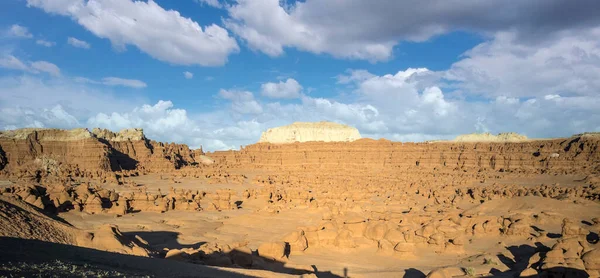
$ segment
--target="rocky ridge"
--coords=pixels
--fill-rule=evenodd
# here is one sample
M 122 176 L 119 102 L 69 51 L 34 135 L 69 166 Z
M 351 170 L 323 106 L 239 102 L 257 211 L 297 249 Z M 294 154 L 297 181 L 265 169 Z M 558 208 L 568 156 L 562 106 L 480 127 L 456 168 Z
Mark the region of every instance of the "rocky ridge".
M 259 143 L 266 143 L 281 144 L 299 142 L 309 142 L 313 141 L 326 142 L 349 142 L 357 140 L 361 138 L 360 134 L 356 128 L 341 124 L 329 122 L 296 122 L 290 125 L 270 129 L 262 133 Z
M 514 132 L 500 133 L 496 135 L 490 134 L 492 133 L 476 133 L 460 135 L 456 137 L 453 141 L 456 142 L 518 142 L 527 141 L 528 139 L 527 137 Z
M 63 130 L 57 129 L 20 129 L 0 133 L 0 169 L 4 175 L 29 175 L 33 177 L 60 172 L 64 172 L 64 176 L 75 173 L 82 176 L 104 176 L 111 172 L 126 170 L 135 170 L 145 172 L 166 172 L 175 170 L 187 165 L 193 165 L 197 164 L 195 157 L 203 154 L 202 150 L 191 150 L 187 145 L 171 143 L 163 143 L 150 140 L 145 137 L 141 129 L 129 129 L 114 133 L 107 130 L 95 129 L 91 132 L 86 129 Z

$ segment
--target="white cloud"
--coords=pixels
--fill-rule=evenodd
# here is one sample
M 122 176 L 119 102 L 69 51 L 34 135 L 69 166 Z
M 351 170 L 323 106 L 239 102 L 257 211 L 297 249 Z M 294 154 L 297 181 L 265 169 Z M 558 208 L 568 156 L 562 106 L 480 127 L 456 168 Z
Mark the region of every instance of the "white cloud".
M 179 12 L 172 10 L 165 10 L 153 1 L 109 0 L 94 0 L 90 1 L 74 0 L 63 0 L 59 1 L 47 0 L 27 0 L 28 5 L 40 8 L 47 12 L 70 16 L 78 23 L 98 37 L 109 39 L 116 49 L 125 50 L 127 45 L 134 45 L 142 51 L 159 60 L 175 64 L 188 65 L 217 66 L 225 64 L 230 54 L 239 52 L 239 48 L 235 39 L 229 36 L 227 30 L 214 24 L 202 28 L 198 23 L 188 18 L 182 17 Z
M 38 74 L 36 73 L 44 72 L 49 74 L 53 76 L 60 76 L 60 71 L 59 67 L 52 63 L 45 61 L 38 61 L 25 63 L 15 57 L 11 55 L 7 55 L 0 58 L 0 68 L 4 68 L 12 70 L 16 70 L 33 73 Z
M 86 42 L 73 37 L 69 37 L 67 40 L 68 44 L 78 48 L 88 49 L 92 46 L 90 44 Z
M 78 83 L 83 83 L 100 85 L 113 86 L 120 86 L 133 88 L 137 89 L 146 88 L 147 84 L 141 80 L 133 79 L 127 79 L 115 77 L 107 77 L 103 78 L 99 81 L 94 80 L 89 78 L 81 77 L 76 77 L 72 79 Z
M 230 90 L 220 89 L 219 96 L 224 99 L 231 101 L 231 110 L 237 113 L 242 114 L 259 114 L 263 112 L 262 106 L 254 99 L 253 93 L 248 91 Z
M 376 76 L 372 74 L 365 70 L 351 70 L 351 69 L 346 71 L 347 75 L 339 75 L 336 77 L 339 84 L 347 84 L 358 81 L 363 81 L 371 78 Z
M 600 35 L 600 27 L 586 30 L 570 31 L 562 32 L 560 37 L 549 40 L 544 40 L 534 44 L 521 42 L 515 33 L 497 33 L 493 39 L 477 46 L 465 53 L 464 58 L 457 62 L 444 74 L 444 78 L 459 84 L 455 87 L 468 94 L 491 96 L 503 96 L 519 97 L 553 95 L 559 94 L 596 95 L 600 90 Z
M 28 28 L 17 24 L 14 24 L 9 28 L 8 33 L 9 35 L 14 37 L 25 38 L 33 38 L 33 35 L 29 32 Z
M 105 85 L 112 86 L 123 86 L 127 87 L 136 88 L 138 88 L 136 89 L 148 87 L 146 83 L 142 81 L 133 79 L 126 79 L 115 77 L 106 77 L 102 79 L 101 83 Z
M 183 73 L 185 78 L 188 79 L 192 79 L 193 77 L 193 73 L 189 72 L 190 71 L 186 71 Z
M 31 63 L 31 68 L 38 71 L 45 72 L 51 75 L 56 76 L 60 76 L 60 69 L 54 64 L 44 61 L 37 61 Z
M 194 112 L 178 108 L 169 100 L 149 105 L 147 100 L 126 99 L 109 91 L 96 91 L 85 84 L 104 84 L 106 80 L 96 81 L 80 77 L 75 85 L 63 77 L 47 80 L 26 74 L 22 77 L 0 77 L 0 127 L 45 126 L 99 126 L 115 130 L 132 127 L 143 127 L 150 138 L 161 141 L 174 141 L 196 146 L 202 145 L 209 150 L 232 148 L 256 142 L 265 129 L 298 121 L 334 121 L 356 126 L 365 137 L 383 137 L 394 140 L 422 140 L 449 139 L 461 133 L 515 131 L 531 137 L 547 137 L 564 136 L 585 131 L 600 131 L 600 75 L 600 55 L 597 28 L 576 30 L 563 30 L 560 36 L 550 37 L 534 41 L 523 41 L 517 33 L 501 32 L 490 34 L 490 39 L 467 52 L 447 70 L 435 72 L 424 68 L 409 68 L 388 74 L 376 74 L 363 70 L 349 70 L 333 80 L 343 92 L 333 98 L 313 97 L 301 94 L 301 86 L 291 81 L 267 83 L 256 92 L 233 89 L 219 91 L 213 111 Z M 23 62 L 12 56 L 5 56 L 0 61 L 0 66 L 26 72 L 41 71 L 30 62 Z M 267 96 L 273 93 L 276 97 L 298 94 L 299 98 L 282 102 L 269 98 L 256 99 L 255 92 Z M 300 12 L 286 8 L 285 13 L 292 14 Z
M 112 112 L 111 114 L 100 113 L 95 116 L 88 119 L 88 125 L 96 127 L 109 127 L 116 130 L 131 127 L 140 127 L 145 129 L 150 134 L 154 134 L 164 138 L 170 138 L 181 137 L 180 132 L 184 129 L 188 129 L 192 130 L 195 128 L 193 123 L 187 116 L 187 112 L 182 109 L 173 109 L 173 103 L 170 101 L 161 101 L 152 106 L 146 105 L 133 109 L 133 111 L 121 114 Z M 179 131 L 174 134 L 173 131 Z
M 286 46 L 318 54 L 325 53 L 341 58 L 359 59 L 373 61 L 384 61 L 393 57 L 393 49 L 400 41 L 411 41 L 422 42 L 435 36 L 456 31 L 466 31 L 477 32 L 485 35 L 501 31 L 517 30 L 521 38 L 529 40 L 541 37 L 546 37 L 563 30 L 576 30 L 600 24 L 600 20 L 592 11 L 600 8 L 600 3 L 592 0 L 585 0 L 584 2 L 535 0 L 529 1 L 515 1 L 508 5 L 503 1 L 498 0 L 484 1 L 473 0 L 453 1 L 442 0 L 432 1 L 326 1 L 315 0 L 297 1 L 292 4 L 277 0 L 237 0 L 227 8 L 230 17 L 224 20 L 226 26 L 245 41 L 249 47 L 273 57 L 282 55 Z M 556 11 L 568 13 L 556 18 Z
M 242 0 L 228 8 L 230 18 L 225 20 L 226 27 L 245 40 L 250 48 L 261 51 L 273 58 L 284 54 L 284 47 L 295 47 L 301 50 L 317 53 L 328 53 L 343 58 L 364 59 L 374 61 L 386 60 L 390 58 L 392 49 L 395 44 L 394 40 L 375 40 L 369 41 L 358 38 L 342 38 L 323 26 L 314 26 L 309 19 L 302 19 L 305 4 L 296 3 L 294 8 L 289 12 L 279 5 L 279 0 L 268 0 L 248 1 Z
M 61 105 L 55 105 L 54 107 L 47 109 L 46 108 L 40 109 L 34 109 L 18 107 L 8 107 L 0 108 L 0 129 L 14 129 L 17 127 L 24 127 L 41 128 L 45 127 L 64 128 L 73 128 L 81 126 L 76 118 L 64 110 Z
M 36 40 L 36 44 L 41 45 L 47 47 L 51 47 L 56 45 L 56 43 L 54 42 L 41 39 L 37 39 L 39 40 Z
M 7 55 L 5 56 L 0 58 L 0 67 L 8 69 L 25 71 L 29 70 L 29 67 L 17 58 L 11 55 Z
M 217 115 L 209 113 L 203 114 L 195 120 L 191 118 L 186 110 L 176 108 L 172 102 L 160 100 L 154 105 L 144 105 L 136 107 L 127 112 L 119 113 L 100 113 L 89 118 L 86 124 L 89 127 L 100 127 L 115 130 L 134 127 L 143 128 L 146 135 L 149 138 L 163 142 L 174 142 L 187 144 L 192 148 L 199 148 L 201 145 L 204 149 L 211 150 L 223 150 L 236 148 L 238 147 L 230 143 L 236 141 L 235 137 L 241 135 L 235 133 L 234 129 L 239 126 L 243 127 L 248 126 L 243 123 L 238 124 L 229 121 L 227 130 L 234 133 L 225 132 L 221 124 L 218 119 L 222 119 L 224 115 Z M 222 140 L 224 134 L 228 134 L 227 139 Z
M 146 100 L 137 95 L 119 94 L 110 90 L 103 89 L 87 86 L 87 84 L 74 82 L 64 76 L 58 77 L 43 78 L 39 76 L 26 73 L 20 76 L 4 76 L 0 77 L 0 108 L 19 108 L 25 111 L 32 111 L 39 114 L 45 109 L 50 109 L 58 105 L 81 122 L 84 122 L 90 116 L 100 112 L 117 112 L 128 111 L 133 106 L 146 102 Z M 0 122 L 0 126 L 6 123 Z
M 54 13 L 62 15 L 68 15 L 77 12 L 83 8 L 84 4 L 84 0 L 55 0 L 51 1 L 47 0 L 27 0 L 27 7 L 38 7 L 43 9 L 49 13 Z
M 300 93 L 303 87 L 294 79 L 288 78 L 285 82 L 281 81 L 277 83 L 269 82 L 261 85 L 261 95 L 271 98 L 288 98 L 286 99 L 296 98 L 300 97 Z
M 210 7 L 219 8 L 219 9 L 224 7 L 224 5 L 217 0 L 195 0 L 196 2 L 210 6 Z

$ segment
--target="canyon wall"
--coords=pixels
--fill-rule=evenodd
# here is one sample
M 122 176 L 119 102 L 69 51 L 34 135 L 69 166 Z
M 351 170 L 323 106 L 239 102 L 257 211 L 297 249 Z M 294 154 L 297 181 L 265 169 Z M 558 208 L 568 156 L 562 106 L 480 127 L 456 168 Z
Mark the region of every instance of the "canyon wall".
M 347 142 L 357 140 L 361 138 L 360 134 L 357 129 L 346 125 L 329 122 L 317 122 L 313 123 L 309 122 L 295 122 L 295 123 L 285 126 L 273 128 L 263 132 L 259 141 L 260 143 L 265 143 L 281 144 L 299 142 L 310 142 L 314 141 L 327 142 Z
M 51 129 L 21 129 L 0 133 L 0 146 L 4 152 L 6 157 L 6 168 L 10 171 L 22 167 L 32 166 L 34 163 L 44 168 L 49 168 L 58 167 L 59 164 L 69 164 L 83 169 L 87 169 L 93 171 L 99 170 L 108 171 L 111 167 L 109 158 L 111 151 L 109 147 L 93 137 L 91 133 L 84 129 L 65 130 Z
M 195 156 L 203 154 L 202 150 L 190 150 L 187 145 L 171 143 L 167 144 L 149 140 L 144 135 L 142 129 L 130 129 L 115 133 L 107 130 L 95 129 L 91 132 L 85 129 L 62 130 L 58 129 L 20 129 L 0 133 L 0 169 L 7 173 L 14 173 L 24 170 L 40 169 L 50 172 L 75 170 L 92 173 L 126 170 L 139 170 L 147 172 L 164 172 L 195 164 Z
M 364 139 L 352 142 L 315 142 L 284 144 L 276 144 L 260 143 L 248 146 L 239 151 L 216 152 L 209 155 L 220 163 L 230 165 L 230 167 L 243 167 L 290 170 L 304 170 L 308 169 L 331 170 L 349 172 L 378 171 L 385 169 L 397 171 L 401 170 L 424 171 L 440 170 L 444 169 L 465 171 L 469 170 L 502 172 L 515 171 L 535 172 L 586 173 L 599 171 L 600 155 L 598 151 L 600 136 L 574 136 L 576 137 L 547 140 L 532 140 L 520 142 L 458 142 L 412 143 L 391 142 L 386 140 L 378 140 Z

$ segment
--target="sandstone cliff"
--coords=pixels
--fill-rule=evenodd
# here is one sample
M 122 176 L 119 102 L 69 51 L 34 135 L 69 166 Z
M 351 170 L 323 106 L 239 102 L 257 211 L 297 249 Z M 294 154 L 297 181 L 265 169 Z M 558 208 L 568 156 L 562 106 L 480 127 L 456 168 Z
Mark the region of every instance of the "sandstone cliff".
M 59 129 L 20 129 L 0 133 L 0 169 L 9 174 L 16 174 L 20 172 L 31 172 L 37 175 L 60 171 L 70 173 L 74 171 L 84 176 L 99 175 L 97 173 L 126 170 L 139 170 L 147 172 L 167 172 L 188 165 L 196 164 L 195 156 L 203 154 L 202 150 L 190 150 L 187 145 L 170 143 L 167 144 L 149 140 L 145 137 L 141 129 L 128 129 L 115 133 L 107 130 L 95 129 L 91 131 L 84 129 L 63 130 Z
M 458 142 L 519 142 L 529 140 L 526 136 L 516 133 L 512 132 L 506 133 L 499 133 L 498 135 L 494 135 L 489 133 L 477 133 L 461 135 L 456 137 L 453 141 Z
M 0 133 L 0 146 L 6 155 L 6 168 L 10 171 L 23 167 L 33 166 L 33 164 L 38 164 L 39 168 L 46 166 L 57 166 L 61 164 L 69 164 L 82 169 L 87 169 L 91 171 L 107 171 L 111 169 L 110 161 L 111 149 L 101 142 L 85 129 L 64 130 L 54 129 L 20 129 Z
M 113 150 L 113 154 L 111 158 L 112 171 L 137 169 L 158 172 L 162 172 L 180 168 L 187 165 L 195 164 L 195 155 L 198 151 L 201 155 L 203 150 L 195 151 L 190 150 L 188 146 L 184 144 L 167 143 L 157 142 L 146 138 L 142 129 L 126 129 L 116 133 L 112 132 L 108 130 L 95 128 L 92 132 L 99 140 L 110 146 Z
M 279 144 L 283 143 L 306 142 L 314 141 L 331 142 L 345 142 L 357 140 L 361 138 L 360 134 L 357 129 L 346 125 L 328 122 L 318 122 L 314 123 L 306 122 L 297 122 L 289 125 L 270 129 L 263 133 L 258 143 L 270 143 Z
M 247 146 L 238 152 L 216 152 L 209 155 L 218 162 L 242 167 L 295 170 L 318 169 L 327 169 L 359 175 L 361 171 L 376 172 L 385 169 L 396 171 L 431 171 L 431 169 L 466 170 L 501 172 L 512 171 L 537 172 L 561 172 L 584 173 L 599 171 L 600 159 L 600 137 L 585 136 L 548 140 L 533 140 L 521 142 L 454 142 L 422 143 L 405 143 L 380 140 L 363 139 L 352 142 L 314 142 L 287 144 L 269 144 L 261 143 Z

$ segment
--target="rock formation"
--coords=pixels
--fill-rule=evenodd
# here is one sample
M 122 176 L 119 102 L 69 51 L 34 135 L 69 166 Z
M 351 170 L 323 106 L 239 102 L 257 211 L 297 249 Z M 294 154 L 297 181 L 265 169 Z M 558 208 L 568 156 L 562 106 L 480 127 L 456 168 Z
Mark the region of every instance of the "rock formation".
M 123 235 L 115 225 L 105 225 L 94 231 L 83 231 L 50 218 L 24 202 L 3 196 L 0 196 L 0 237 L 9 237 L 29 239 L 72 245 L 125 254 L 141 256 L 150 256 L 146 246 L 140 245 L 140 243 L 132 241 Z
M 270 129 L 262 133 L 259 143 L 266 143 L 281 144 L 299 142 L 309 142 L 313 141 L 328 142 L 349 142 L 357 140 L 361 138 L 360 134 L 356 128 L 341 124 L 329 122 L 296 122 L 290 125 Z
M 83 176 L 102 176 L 109 172 L 128 170 L 134 170 L 146 172 L 169 172 L 187 165 L 196 165 L 195 157 L 203 154 L 202 150 L 191 150 L 185 145 L 171 143 L 167 144 L 153 141 L 146 139 L 141 129 L 130 129 L 115 133 L 105 130 L 95 129 L 91 132 L 86 129 L 63 130 L 57 129 L 20 129 L 0 133 L 0 170 L 9 175 L 28 175 L 35 179 L 50 174 L 56 176 L 72 175 L 76 172 Z
M 600 146 L 600 137 L 574 137 L 548 140 L 532 140 L 524 142 L 448 142 L 426 143 L 406 143 L 367 139 L 363 139 L 352 142 L 314 142 L 287 144 L 267 144 L 261 143 L 247 146 L 236 152 L 215 152 L 209 155 L 219 163 L 239 167 L 295 170 L 306 172 L 307 168 L 322 173 L 325 169 L 337 171 L 328 172 L 328 176 L 340 174 L 341 175 L 362 176 L 366 173 L 374 173 L 386 169 L 397 172 L 391 176 L 405 175 L 396 171 L 417 172 L 429 172 L 433 169 L 455 171 L 473 170 L 482 173 L 487 171 L 494 172 L 565 173 L 592 173 L 600 170 L 600 152 L 596 151 Z
M 452 141 L 457 142 L 519 142 L 526 141 L 529 139 L 525 136 L 517 133 L 511 132 L 506 133 L 499 133 L 498 135 L 494 135 L 489 133 L 477 133 L 461 135 L 458 136 Z
M 104 130 L 82 131 L 32 130 L 3 134 L 0 138 L 0 164 L 5 160 L 3 173 L 14 182 L 0 187 L 0 200 L 10 200 L 34 214 L 21 217 L 20 212 L 9 205 L 0 206 L 0 221 L 17 214 L 15 225 L 28 226 L 18 219 L 30 218 L 40 229 L 30 233 L 7 222 L 0 235 L 39 239 L 45 235 L 58 242 L 129 254 L 148 255 L 153 253 L 142 238 L 133 238 L 111 224 L 121 220 L 123 231 L 130 233 L 168 230 L 178 235 L 175 239 L 203 237 L 201 245 L 178 243 L 154 250 L 168 260 L 225 267 L 264 269 L 289 268 L 299 274 L 315 272 L 310 265 L 294 265 L 294 257 L 326 259 L 333 258 L 337 263 L 353 259 L 351 270 L 366 265 L 390 262 L 385 268 L 360 270 L 372 275 L 386 269 L 394 277 L 403 276 L 392 268 L 401 261 L 402 271 L 413 262 L 427 258 L 429 277 L 473 276 L 480 277 L 501 274 L 509 276 L 548 275 L 559 277 L 582 274 L 598 275 L 598 235 L 600 228 L 600 136 L 586 134 L 565 138 L 511 142 L 509 134 L 493 142 L 467 142 L 405 143 L 366 139 L 349 142 L 257 143 L 236 151 L 216 152 L 205 155 L 201 150 L 190 150 L 184 145 L 157 143 L 146 138 L 141 131 L 136 129 L 115 133 Z M 77 222 L 91 218 L 111 223 L 86 232 L 40 219 L 38 210 L 69 216 Z M 206 234 L 194 225 L 219 226 Z M 317 259 L 314 264 L 323 269 Z

